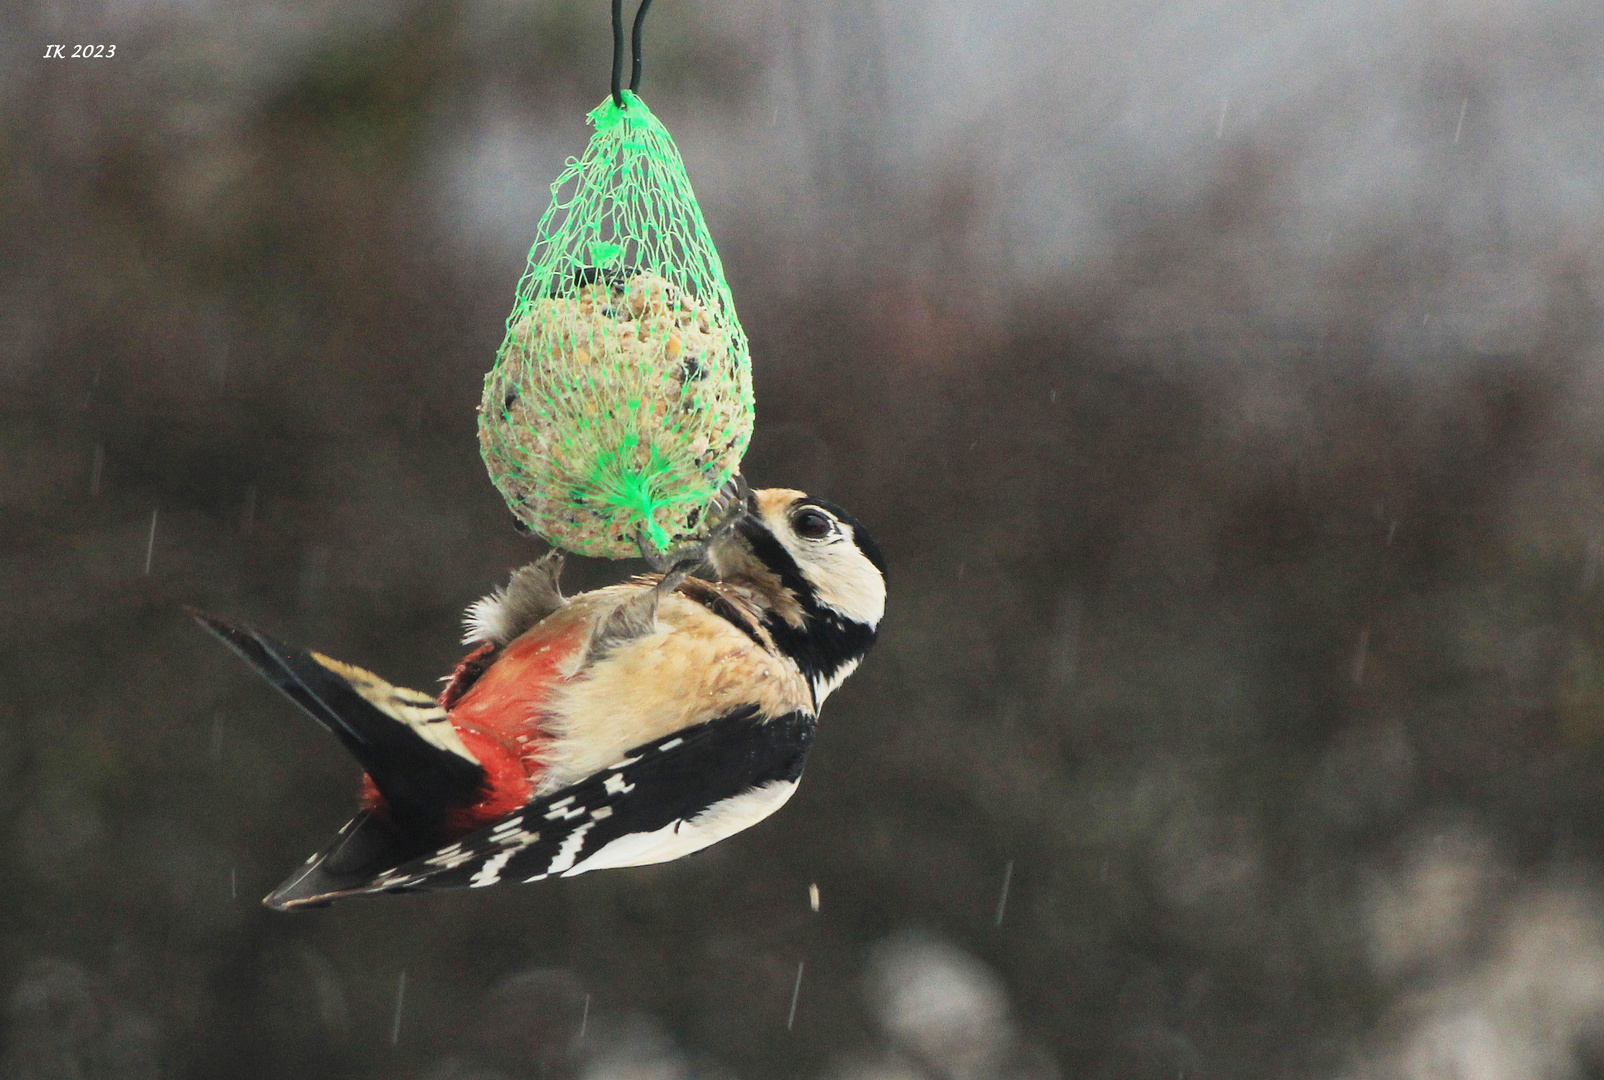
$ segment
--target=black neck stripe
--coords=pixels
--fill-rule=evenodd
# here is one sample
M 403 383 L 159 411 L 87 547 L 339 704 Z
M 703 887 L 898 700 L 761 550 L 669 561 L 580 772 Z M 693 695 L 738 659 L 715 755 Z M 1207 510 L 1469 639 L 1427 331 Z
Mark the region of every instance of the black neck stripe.
M 794 558 L 766 526 L 759 524 L 743 531 L 755 554 L 764 565 L 780 577 L 782 585 L 790 590 L 805 608 L 814 608 L 813 589 L 802 573 Z
M 795 660 L 812 687 L 816 679 L 833 677 L 846 664 L 865 655 L 877 636 L 874 628 L 854 621 L 818 602 L 815 591 L 792 556 L 769 530 L 759 525 L 744 531 L 754 553 L 795 596 L 804 613 L 804 623 L 801 629 L 792 626 L 777 614 L 771 614 L 763 620 L 777 646 Z

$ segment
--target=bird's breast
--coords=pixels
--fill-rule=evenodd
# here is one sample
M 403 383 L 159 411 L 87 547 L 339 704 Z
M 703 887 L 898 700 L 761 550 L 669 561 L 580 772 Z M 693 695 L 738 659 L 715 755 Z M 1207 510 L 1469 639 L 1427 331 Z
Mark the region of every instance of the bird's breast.
M 755 705 L 762 716 L 777 717 L 800 709 L 812 712 L 812 696 L 795 665 L 769 651 L 734 624 L 678 592 L 665 597 L 658 610 L 655 631 L 613 647 L 605 656 L 586 664 L 582 672 L 554 687 L 543 729 L 551 741 L 543 747 L 544 772 L 536 794 L 542 794 L 577 781 L 622 759 L 630 750 L 674 732 Z

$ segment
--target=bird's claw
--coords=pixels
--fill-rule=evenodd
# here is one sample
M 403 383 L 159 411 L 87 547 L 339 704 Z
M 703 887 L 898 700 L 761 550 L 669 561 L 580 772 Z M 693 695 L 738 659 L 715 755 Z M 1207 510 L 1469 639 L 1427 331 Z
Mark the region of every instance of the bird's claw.
M 719 515 L 719 519 L 711 531 L 713 538 L 718 538 L 725 534 L 746 511 L 751 492 L 744 477 L 737 471 L 719 490 L 708 503 L 711 512 Z

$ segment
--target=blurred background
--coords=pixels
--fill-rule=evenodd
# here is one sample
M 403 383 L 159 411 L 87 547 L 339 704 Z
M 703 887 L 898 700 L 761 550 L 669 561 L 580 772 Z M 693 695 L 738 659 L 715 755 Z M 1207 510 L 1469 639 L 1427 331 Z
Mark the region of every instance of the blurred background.
M 874 529 L 891 561 L 891 601 L 880 645 L 828 707 L 805 784 L 783 814 L 693 859 L 527 887 L 361 901 L 288 917 L 258 902 L 351 811 L 359 773 L 335 743 L 183 616 L 188 602 L 424 688 L 456 661 L 461 610 L 542 549 L 515 531 L 478 458 L 473 415 L 551 179 L 588 138 L 582 115 L 606 94 L 610 44 L 604 0 L 27 0 L 0 9 L 0 1078 L 241 1077 L 920 1080 L 1505 1080 L 1604 1076 L 1604 354 L 1604 8 L 1584 0 L 902 0 L 660 0 L 647 22 L 643 95 L 678 138 L 754 346 L 759 418 L 747 475 L 835 498 Z M 615 580 L 623 566 L 572 560 L 569 591 Z M 52 43 L 116 46 L 111 59 L 43 59 Z

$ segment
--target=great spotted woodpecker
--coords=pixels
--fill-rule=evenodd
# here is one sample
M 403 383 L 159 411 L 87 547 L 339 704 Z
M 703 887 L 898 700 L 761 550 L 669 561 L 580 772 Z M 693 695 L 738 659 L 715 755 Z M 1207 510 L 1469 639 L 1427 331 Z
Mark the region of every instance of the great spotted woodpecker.
M 509 584 L 469 608 L 465 643 L 478 645 L 457 668 L 440 698 L 389 684 L 369 672 L 197 613 L 199 621 L 338 737 L 365 770 L 362 810 L 264 902 L 277 910 L 315 906 L 357 894 L 475 887 L 673 860 L 728 837 L 773 814 L 797 788 L 823 701 L 855 669 L 874 641 L 886 599 L 883 556 L 863 526 L 837 506 L 790 489 L 744 491 L 740 500 L 704 552 L 717 581 L 687 576 L 688 565 L 564 600 L 557 583 L 562 559 L 557 551 L 514 573 Z

